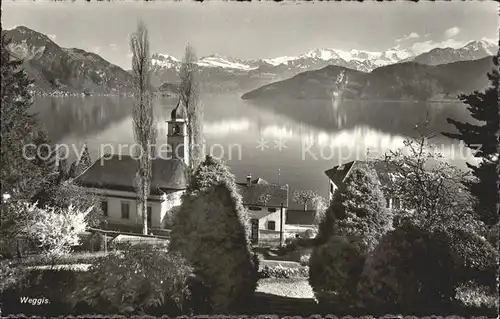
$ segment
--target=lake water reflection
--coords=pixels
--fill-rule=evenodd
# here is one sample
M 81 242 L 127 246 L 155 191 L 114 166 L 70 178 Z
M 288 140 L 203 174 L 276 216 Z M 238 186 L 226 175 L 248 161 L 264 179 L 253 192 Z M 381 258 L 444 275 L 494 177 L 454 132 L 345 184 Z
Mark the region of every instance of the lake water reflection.
M 327 100 L 262 103 L 241 100 L 238 94 L 227 95 L 203 96 L 204 120 L 204 130 L 206 141 L 206 149 L 226 160 L 239 181 L 243 181 L 249 172 L 254 177 L 261 177 L 271 182 L 289 183 L 291 189 L 315 189 L 326 197 L 328 190 L 328 183 L 324 171 L 339 163 L 355 159 L 364 159 L 368 153 L 372 156 L 400 147 L 405 138 L 414 134 L 413 125 L 428 114 L 431 118 L 431 126 L 437 133 L 454 129 L 445 121 L 448 116 L 460 120 L 470 120 L 464 105 L 460 103 L 443 104 L 362 102 L 349 102 L 333 103 Z M 76 150 L 87 142 L 93 159 L 98 159 L 105 145 L 116 150 L 121 146 L 121 154 L 128 154 L 128 147 L 134 144 L 131 116 L 132 100 L 128 98 L 110 97 L 87 97 L 83 98 L 37 98 L 33 108 L 54 142 L 76 146 Z M 463 167 L 465 159 L 471 160 L 470 152 L 459 147 L 458 143 L 438 135 L 433 141 L 439 146 L 448 160 Z M 166 143 L 166 121 L 177 101 L 165 98 L 155 100 L 155 112 L 158 128 L 158 144 Z M 74 159 L 74 153 L 69 155 Z

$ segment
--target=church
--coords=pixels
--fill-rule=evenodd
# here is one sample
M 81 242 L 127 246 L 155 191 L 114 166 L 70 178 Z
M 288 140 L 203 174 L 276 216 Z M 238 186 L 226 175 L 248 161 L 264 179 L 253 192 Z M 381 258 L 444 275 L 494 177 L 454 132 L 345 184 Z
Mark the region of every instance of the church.
M 136 232 L 142 230 L 142 218 L 137 209 L 137 202 L 134 182 L 138 164 L 137 159 L 129 155 L 117 154 L 104 154 L 94 164 L 76 178 L 75 182 L 102 198 L 101 206 L 107 225 L 107 229 Z M 186 174 L 189 163 L 189 155 L 185 146 L 188 142 L 187 131 L 187 122 L 178 103 L 171 113 L 171 117 L 167 124 L 167 141 L 170 152 L 168 156 L 157 156 L 152 163 L 152 170 L 151 191 L 148 200 L 147 213 L 148 227 L 154 234 L 155 230 L 164 229 L 167 222 L 168 212 L 181 204 L 181 197 L 187 187 Z
M 76 183 L 102 198 L 101 206 L 106 222 L 106 229 L 130 232 L 142 232 L 142 216 L 137 210 L 137 202 L 134 182 L 138 164 L 137 159 L 129 155 L 117 154 L 104 154 L 85 171 L 75 179 Z M 154 235 L 167 227 L 169 221 L 170 211 L 181 205 L 181 198 L 187 187 L 187 170 L 190 160 L 186 145 L 188 145 L 187 127 L 188 123 L 178 103 L 171 113 L 171 118 L 167 122 L 167 140 L 169 156 L 157 156 L 152 163 L 152 179 L 147 211 L 148 228 Z M 248 209 L 251 220 L 252 234 L 253 241 L 261 241 L 267 237 L 277 239 L 286 215 L 289 190 L 288 185 L 271 184 L 261 178 L 252 180 L 249 174 L 245 183 L 237 183 L 238 190 L 242 196 L 243 205 Z

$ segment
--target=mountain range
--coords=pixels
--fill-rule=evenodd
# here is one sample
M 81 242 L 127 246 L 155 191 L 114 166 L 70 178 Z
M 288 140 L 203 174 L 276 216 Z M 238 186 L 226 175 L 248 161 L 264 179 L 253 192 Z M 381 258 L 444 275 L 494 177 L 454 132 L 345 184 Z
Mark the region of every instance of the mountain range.
M 378 68 L 368 73 L 333 65 L 318 70 L 303 72 L 291 78 L 266 85 L 243 95 L 242 99 L 255 100 L 271 100 L 275 99 L 294 100 L 334 99 L 340 95 L 345 99 L 357 100 L 420 101 L 455 99 L 457 95 L 483 89 L 490 84 L 486 74 L 494 69 L 493 57 L 486 57 L 478 60 L 463 61 L 439 65 L 425 65 L 412 62 L 405 62 Z M 339 78 L 344 78 L 337 84 Z
M 295 57 L 281 57 L 266 59 L 245 60 L 219 55 L 211 55 L 200 58 L 197 62 L 202 89 L 210 92 L 241 91 L 250 91 L 265 85 L 293 77 L 303 72 L 318 70 L 332 65 L 360 72 L 371 72 L 376 69 L 409 61 L 430 65 L 449 63 L 465 60 L 477 60 L 495 53 L 498 47 L 493 43 L 485 41 L 471 41 L 461 49 L 435 49 L 417 56 L 406 50 L 390 49 L 383 52 L 373 52 L 356 50 L 346 51 L 331 49 L 316 49 Z M 40 91 L 53 91 L 114 93 L 131 91 L 132 85 L 132 78 L 130 73 L 104 59 L 97 54 L 74 48 L 62 48 L 45 35 L 23 26 L 8 30 L 2 30 L 12 41 L 9 46 L 14 56 L 24 60 L 24 65 L 30 77 L 35 80 L 35 88 Z M 167 54 L 156 53 L 152 54 L 152 84 L 161 91 L 169 93 L 174 90 L 179 80 L 178 73 L 181 63 L 178 59 Z
M 11 41 L 8 47 L 15 57 L 23 60 L 23 66 L 30 78 L 35 81 L 35 91 L 49 92 L 53 91 L 80 92 L 86 91 L 104 93 L 115 93 L 130 90 L 132 86 L 132 76 L 120 67 L 105 60 L 97 54 L 74 48 L 62 48 L 45 35 L 23 26 L 19 26 L 11 30 L 2 30 L 2 37 L 4 32 Z

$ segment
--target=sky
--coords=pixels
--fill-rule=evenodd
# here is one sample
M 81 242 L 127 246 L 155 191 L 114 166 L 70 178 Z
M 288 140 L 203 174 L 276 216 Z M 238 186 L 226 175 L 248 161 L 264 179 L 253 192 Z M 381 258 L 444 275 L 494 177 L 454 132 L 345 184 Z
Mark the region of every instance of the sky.
M 184 1 L 146 2 L 84 2 L 13 1 L 3 0 L 2 5 L 2 25 L 7 29 L 23 25 L 50 36 L 61 47 L 74 47 L 97 53 L 111 62 L 126 68 L 130 67 L 129 35 L 136 29 L 138 19 L 142 19 L 148 27 L 152 53 L 168 54 L 180 59 L 187 44 L 193 45 L 198 56 L 217 54 L 244 59 L 272 58 L 282 56 L 296 56 L 318 48 L 332 48 L 348 51 L 352 49 L 372 51 L 382 51 L 391 48 L 408 49 L 416 53 L 425 52 L 435 47 L 459 47 L 472 40 L 488 39 L 497 42 L 499 34 L 499 4 L 493 1 L 407 2 L 288 2 L 284 3 L 266 2 L 239 3 L 213 0 L 201 3 Z

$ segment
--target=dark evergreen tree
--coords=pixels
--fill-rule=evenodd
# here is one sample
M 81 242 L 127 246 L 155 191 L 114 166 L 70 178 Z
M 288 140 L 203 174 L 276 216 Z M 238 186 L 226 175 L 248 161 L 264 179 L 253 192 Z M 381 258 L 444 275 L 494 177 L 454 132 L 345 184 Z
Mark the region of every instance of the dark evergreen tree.
M 343 236 L 357 238 L 362 241 L 368 250 L 373 249 L 377 242 L 386 232 L 392 228 L 392 214 L 385 207 L 385 202 L 383 194 L 378 184 L 378 179 L 375 172 L 366 164 L 359 164 L 358 162 L 357 167 L 353 167 L 351 172 L 340 189 L 335 194 L 330 206 L 325 213 L 325 217 L 320 224 L 318 238 L 318 243 L 323 243 L 333 236 Z
M 258 264 L 252 255 L 249 243 L 248 228 L 249 221 L 246 210 L 243 206 L 241 197 L 237 191 L 233 176 L 225 165 L 213 157 L 207 156 L 206 160 L 199 165 L 193 177 L 192 187 L 184 197 L 178 213 L 174 216 L 171 237 L 170 249 L 181 253 L 193 266 L 196 277 L 193 294 L 196 299 L 197 312 L 212 312 L 225 313 L 231 311 L 239 311 L 244 304 L 251 298 L 256 288 L 258 277 Z
M 392 215 L 386 208 L 383 194 L 378 184 L 378 178 L 375 171 L 367 163 L 356 163 L 343 183 L 335 193 L 332 202 L 320 224 L 315 246 L 309 262 L 309 282 L 318 301 L 325 306 L 334 307 L 340 311 L 348 313 L 355 307 L 357 286 L 363 267 L 364 262 L 369 253 L 374 250 L 381 237 L 392 228 Z
M 476 212 L 481 220 L 488 225 L 492 225 L 498 222 L 498 209 L 497 205 L 499 200 L 498 189 L 499 150 L 500 140 L 500 116 L 498 102 L 499 79 L 498 64 L 498 56 L 494 57 L 495 68 L 487 75 L 491 82 L 491 86 L 483 92 L 476 91 L 470 94 L 459 96 L 463 103 L 467 104 L 472 117 L 483 123 L 479 125 L 459 122 L 448 118 L 448 122 L 452 124 L 458 129 L 459 133 L 443 133 L 445 136 L 463 141 L 469 147 L 475 150 L 474 156 L 483 159 L 479 165 L 467 164 L 472 171 L 477 180 L 468 185 L 472 194 L 477 198 Z
M 51 153 L 50 146 L 45 149 L 38 147 L 48 141 L 47 137 L 40 127 L 35 117 L 27 112 L 32 104 L 32 97 L 29 89 L 32 83 L 21 66 L 23 62 L 14 58 L 8 48 L 10 41 L 3 33 L 1 39 L 1 146 L 0 164 L 1 194 L 8 193 L 14 198 L 30 199 L 36 194 L 37 190 L 44 187 L 46 173 L 50 170 L 52 159 L 47 159 L 43 154 L 44 152 Z

